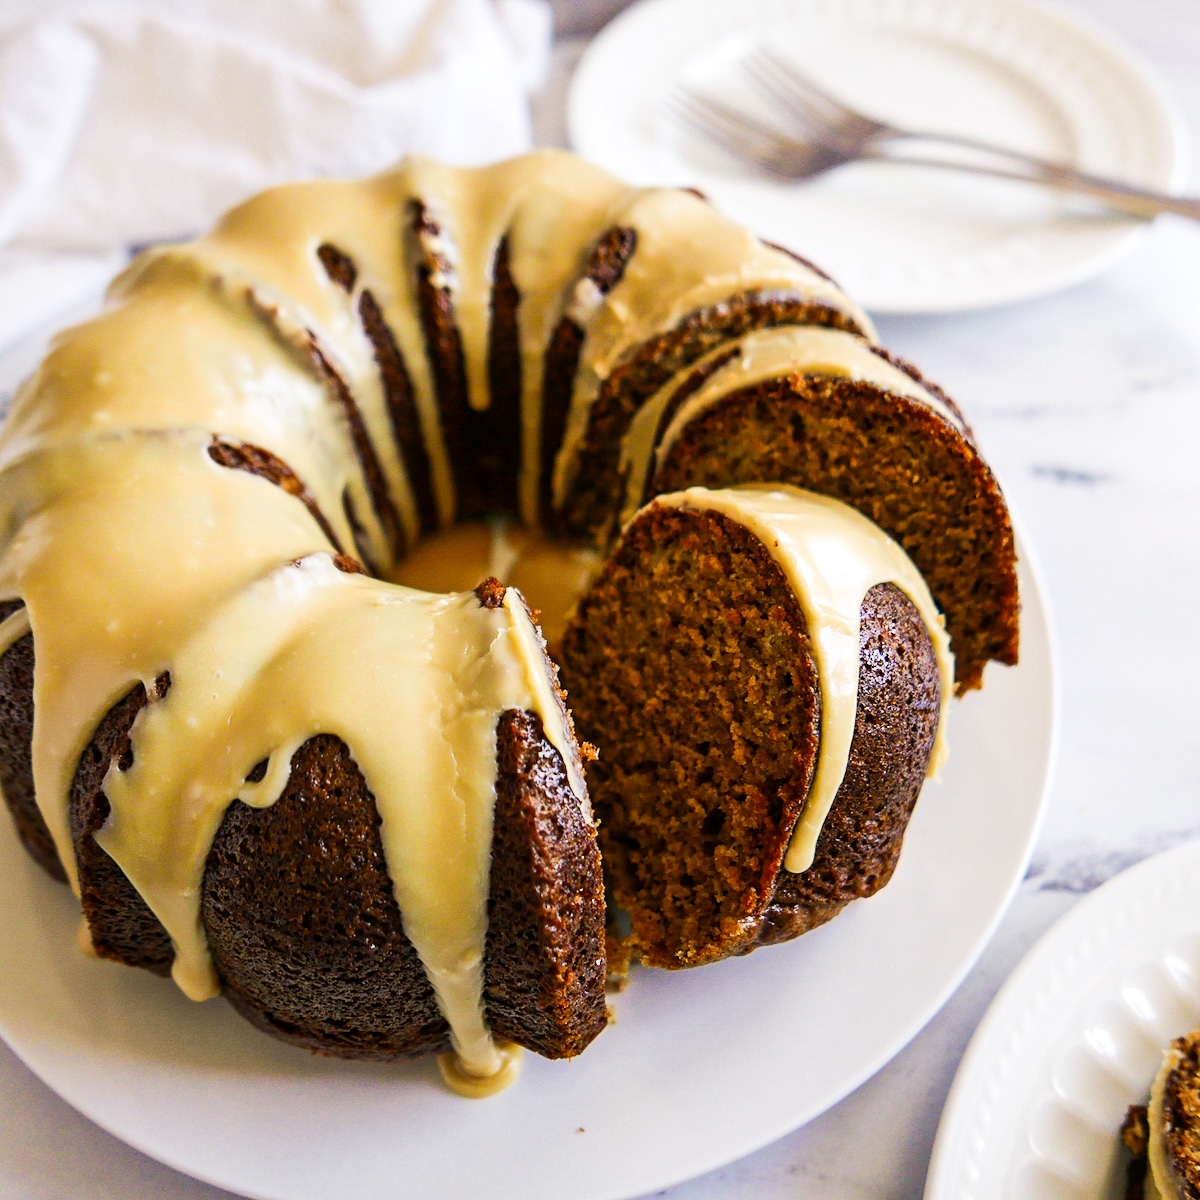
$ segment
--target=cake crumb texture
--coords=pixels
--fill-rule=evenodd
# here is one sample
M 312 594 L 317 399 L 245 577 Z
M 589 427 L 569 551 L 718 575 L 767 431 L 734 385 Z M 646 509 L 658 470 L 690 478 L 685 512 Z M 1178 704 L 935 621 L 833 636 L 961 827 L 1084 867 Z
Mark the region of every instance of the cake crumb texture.
M 956 690 L 960 693 L 981 686 L 984 665 L 991 658 L 1009 664 L 1017 662 L 1018 612 L 1014 538 L 1006 505 L 991 472 L 966 438 L 936 413 L 870 386 L 832 377 L 801 375 L 762 384 L 729 395 L 690 422 L 664 458 L 654 482 L 655 495 L 699 485 L 717 489 L 764 480 L 784 482 L 838 499 L 862 512 L 902 545 L 926 580 L 939 609 L 945 614 L 956 662 Z
M 1200 1200 L 1200 1029 L 1174 1041 L 1171 1046 L 1181 1057 L 1167 1077 L 1163 1100 L 1164 1131 L 1163 1138 L 1169 1161 L 1175 1173 L 1181 1200 Z
M 890 583 L 871 588 L 862 604 L 858 706 L 847 771 L 819 838 L 812 868 L 795 876 L 781 865 L 812 779 L 819 737 L 819 687 L 803 612 L 781 569 L 758 539 L 740 524 L 716 512 L 653 505 L 635 520 L 563 638 L 564 677 L 581 734 L 604 747 L 600 759 L 587 767 L 612 901 L 631 915 L 633 952 L 650 965 L 684 968 L 793 938 L 827 921 L 853 899 L 873 894 L 890 879 L 932 752 L 940 705 L 939 667 L 921 618 L 907 597 Z
M 754 942 L 809 781 L 817 736 L 816 677 L 799 608 L 781 573 L 754 537 L 720 514 L 651 509 L 629 532 L 563 638 L 563 675 L 581 736 L 602 746 L 601 757 L 587 767 L 612 896 L 633 917 L 632 945 L 644 961 L 662 967 L 684 967 L 714 960 Z

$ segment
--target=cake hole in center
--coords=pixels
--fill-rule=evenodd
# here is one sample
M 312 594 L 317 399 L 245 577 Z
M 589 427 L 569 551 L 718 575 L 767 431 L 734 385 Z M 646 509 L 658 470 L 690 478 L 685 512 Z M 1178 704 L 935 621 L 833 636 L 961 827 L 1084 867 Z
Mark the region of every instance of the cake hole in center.
M 520 590 L 531 608 L 540 613 L 539 621 L 547 641 L 553 645 L 561 636 L 569 614 L 601 562 L 595 553 L 551 538 L 502 516 L 484 521 L 460 523 L 429 535 L 392 570 L 388 577 L 392 582 L 426 591 L 449 592 L 472 590 L 489 575 Z

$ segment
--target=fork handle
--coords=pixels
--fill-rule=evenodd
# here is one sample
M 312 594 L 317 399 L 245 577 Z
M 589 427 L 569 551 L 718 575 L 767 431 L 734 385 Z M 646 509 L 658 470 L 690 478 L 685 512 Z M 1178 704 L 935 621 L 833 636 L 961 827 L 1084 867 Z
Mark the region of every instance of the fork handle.
M 1033 157 L 950 136 L 904 133 L 902 137 L 947 143 L 1004 156 L 1025 166 L 1009 168 L 937 158 L 926 158 L 903 153 L 889 154 L 874 150 L 865 156 L 875 160 L 941 168 L 989 176 L 1043 184 L 1095 197 L 1120 212 L 1147 218 L 1166 212 L 1200 220 L 1200 198 L 1174 196 L 1108 179 Z M 897 136 L 888 142 L 899 141 Z

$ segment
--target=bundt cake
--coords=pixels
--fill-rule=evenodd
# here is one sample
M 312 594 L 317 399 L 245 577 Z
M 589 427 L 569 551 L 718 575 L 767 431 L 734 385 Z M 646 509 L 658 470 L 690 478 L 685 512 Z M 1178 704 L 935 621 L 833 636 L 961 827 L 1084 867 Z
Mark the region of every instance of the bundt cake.
M 799 934 L 885 881 L 942 729 L 952 670 L 938 610 L 955 652 L 957 689 L 978 686 L 986 660 L 1016 661 L 1017 603 L 1012 532 L 1001 495 L 954 404 L 877 344 L 870 319 L 812 264 L 758 240 L 687 191 L 631 188 L 573 157 L 549 150 L 477 170 L 414 159 L 371 180 L 310 182 L 269 190 L 230 212 L 207 237 L 143 252 L 114 284 L 100 316 L 61 335 L 16 400 L 0 438 L 0 785 L 29 853 L 81 897 L 86 945 L 102 956 L 172 976 L 190 997 L 223 993 L 250 1020 L 280 1038 L 327 1054 L 384 1059 L 438 1051 L 455 1087 L 485 1092 L 512 1076 L 510 1042 L 552 1057 L 577 1055 L 604 1026 L 605 898 L 588 779 L 598 800 L 614 896 L 629 907 L 646 961 L 685 966 Z M 525 580 L 558 640 L 585 738 L 582 753 L 542 636 L 516 585 Z M 443 576 L 415 569 L 444 538 L 480 550 L 479 570 L 459 562 L 449 595 L 413 587 Z
M 1127 1170 L 1126 1200 L 1193 1200 L 1200 1195 L 1200 1029 L 1174 1040 L 1164 1053 L 1162 1063 L 1152 1085 L 1148 1104 L 1129 1108 L 1121 1131 L 1122 1139 L 1130 1154 Z

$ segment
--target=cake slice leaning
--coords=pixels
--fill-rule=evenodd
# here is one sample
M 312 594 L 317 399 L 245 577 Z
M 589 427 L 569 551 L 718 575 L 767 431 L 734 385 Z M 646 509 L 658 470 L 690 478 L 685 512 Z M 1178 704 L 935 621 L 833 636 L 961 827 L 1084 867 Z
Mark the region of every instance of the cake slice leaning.
M 580 735 L 600 746 L 600 759 L 588 765 L 589 787 L 598 817 L 610 899 L 631 915 L 635 952 L 648 964 L 671 968 L 699 965 L 803 934 L 888 882 L 897 863 L 903 834 L 925 777 L 940 762 L 946 703 L 953 687 L 953 663 L 940 617 L 919 574 L 898 545 L 846 504 L 797 489 L 763 485 L 712 491 L 701 488 L 659 497 L 635 516 L 566 630 L 561 647 L 563 675 Z
M 961 413 L 943 392 L 906 364 L 851 333 L 836 329 L 786 327 L 756 331 L 717 348 L 658 392 L 638 413 L 622 446 L 625 521 L 650 497 L 694 486 L 718 488 L 771 479 L 831 496 L 861 511 L 903 546 L 923 575 L 945 620 L 955 648 L 957 691 L 979 688 L 987 661 L 1017 662 L 1019 609 L 1013 529 L 1004 498 Z

